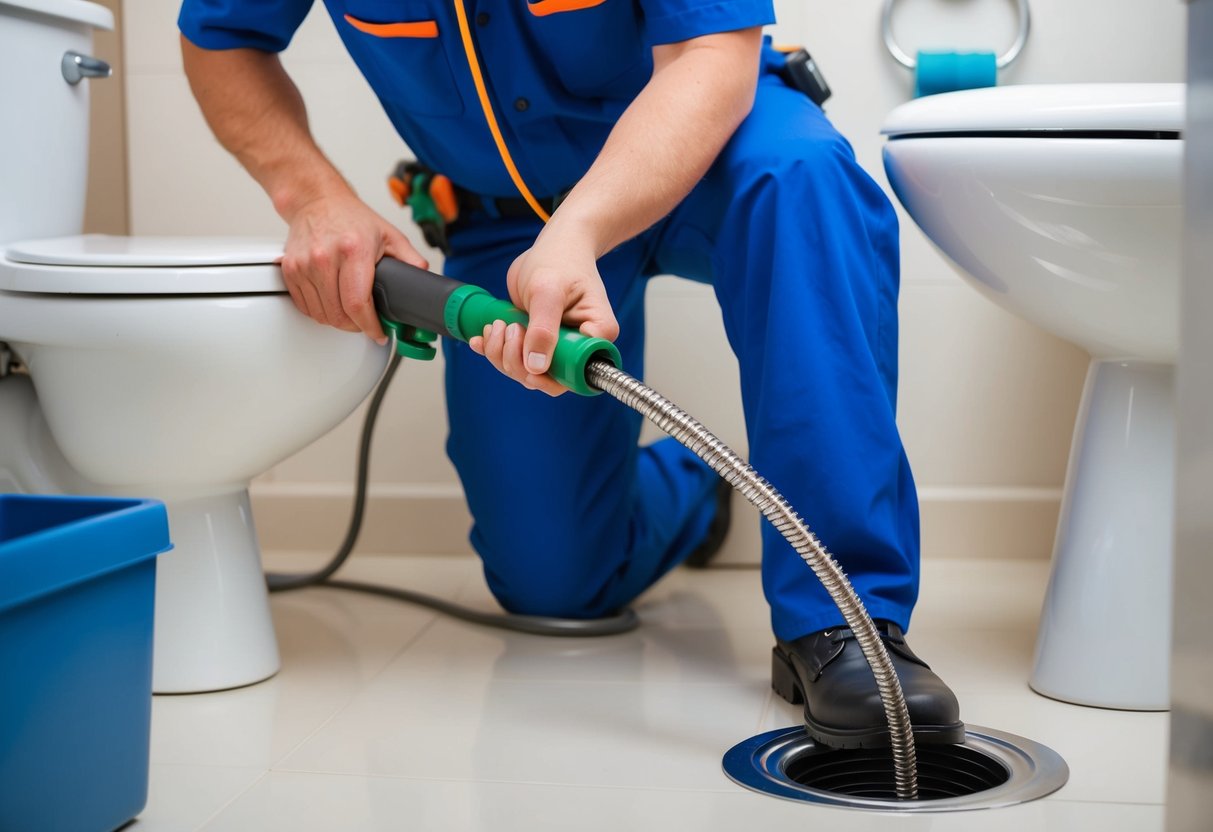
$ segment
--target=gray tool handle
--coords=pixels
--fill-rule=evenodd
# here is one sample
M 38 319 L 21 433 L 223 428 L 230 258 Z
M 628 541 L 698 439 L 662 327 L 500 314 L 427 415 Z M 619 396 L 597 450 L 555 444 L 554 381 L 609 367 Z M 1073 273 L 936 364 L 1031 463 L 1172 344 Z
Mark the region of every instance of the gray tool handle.
M 450 278 L 432 273 L 390 257 L 384 257 L 376 266 L 372 297 L 379 315 L 391 321 L 414 326 L 443 335 L 449 334 L 445 319 L 446 305 L 452 294 L 465 284 Z

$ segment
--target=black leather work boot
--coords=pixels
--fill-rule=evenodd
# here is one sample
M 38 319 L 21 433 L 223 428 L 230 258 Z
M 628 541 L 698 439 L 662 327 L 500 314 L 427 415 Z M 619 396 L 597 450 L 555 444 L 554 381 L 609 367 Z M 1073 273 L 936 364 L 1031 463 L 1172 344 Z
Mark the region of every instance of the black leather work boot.
M 810 634 L 789 642 L 777 640 L 772 659 L 772 689 L 790 704 L 804 704 L 804 718 L 808 734 L 816 741 L 834 748 L 864 748 L 890 745 L 888 724 L 873 674 L 851 629 L 842 627 Z M 964 742 L 964 727 L 955 695 L 929 667 L 910 650 L 898 625 L 878 620 L 877 627 L 897 672 L 909 712 L 916 744 L 956 744 Z

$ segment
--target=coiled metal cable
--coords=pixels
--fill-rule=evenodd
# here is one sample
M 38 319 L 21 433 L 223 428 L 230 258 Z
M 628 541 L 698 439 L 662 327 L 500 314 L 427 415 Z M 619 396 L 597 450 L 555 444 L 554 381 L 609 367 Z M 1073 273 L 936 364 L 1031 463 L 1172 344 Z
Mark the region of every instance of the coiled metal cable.
M 917 764 L 909 715 L 900 683 L 879 634 L 846 576 L 822 544 L 786 500 L 743 459 L 686 412 L 655 391 L 603 359 L 587 364 L 586 381 L 637 411 L 699 456 L 738 492 L 759 509 L 808 564 L 840 610 L 871 667 L 890 728 L 896 795 L 903 800 L 917 800 Z M 637 627 L 636 614 L 629 609 L 607 619 L 575 620 L 484 613 L 412 591 L 332 579 L 354 549 L 364 514 L 371 439 L 375 421 L 387 388 L 399 364 L 399 356 L 392 357 L 369 406 L 360 441 L 354 508 L 346 538 L 330 563 L 315 573 L 266 575 L 270 593 L 318 585 L 377 594 L 407 602 L 419 604 L 473 623 L 537 634 L 582 637 L 622 633 Z
M 587 364 L 586 377 L 589 383 L 640 413 L 700 457 L 765 516 L 808 564 L 835 603 L 854 634 L 872 670 L 889 725 L 897 798 L 905 800 L 917 800 L 917 760 L 908 710 L 897 675 L 879 633 L 845 574 L 813 532 L 778 491 L 737 454 L 690 415 L 658 393 L 605 360 L 598 359 Z

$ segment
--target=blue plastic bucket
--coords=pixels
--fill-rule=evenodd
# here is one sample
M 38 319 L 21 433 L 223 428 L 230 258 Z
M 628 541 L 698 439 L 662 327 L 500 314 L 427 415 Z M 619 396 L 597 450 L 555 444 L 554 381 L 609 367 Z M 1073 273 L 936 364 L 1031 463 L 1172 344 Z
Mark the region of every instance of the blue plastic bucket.
M 128 822 L 144 808 L 147 796 L 155 571 L 155 556 L 171 548 L 166 510 L 159 502 L 134 499 L 0 495 L 0 832 L 108 832 Z

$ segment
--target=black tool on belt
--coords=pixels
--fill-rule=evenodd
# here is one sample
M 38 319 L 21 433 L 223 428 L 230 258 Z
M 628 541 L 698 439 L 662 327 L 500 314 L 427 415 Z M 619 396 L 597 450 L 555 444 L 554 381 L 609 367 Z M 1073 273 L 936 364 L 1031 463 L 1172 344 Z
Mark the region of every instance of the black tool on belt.
M 802 47 L 785 52 L 785 64 L 778 72 L 789 86 L 802 92 L 820 107 L 831 97 L 832 93 L 818 65 L 807 50 Z

